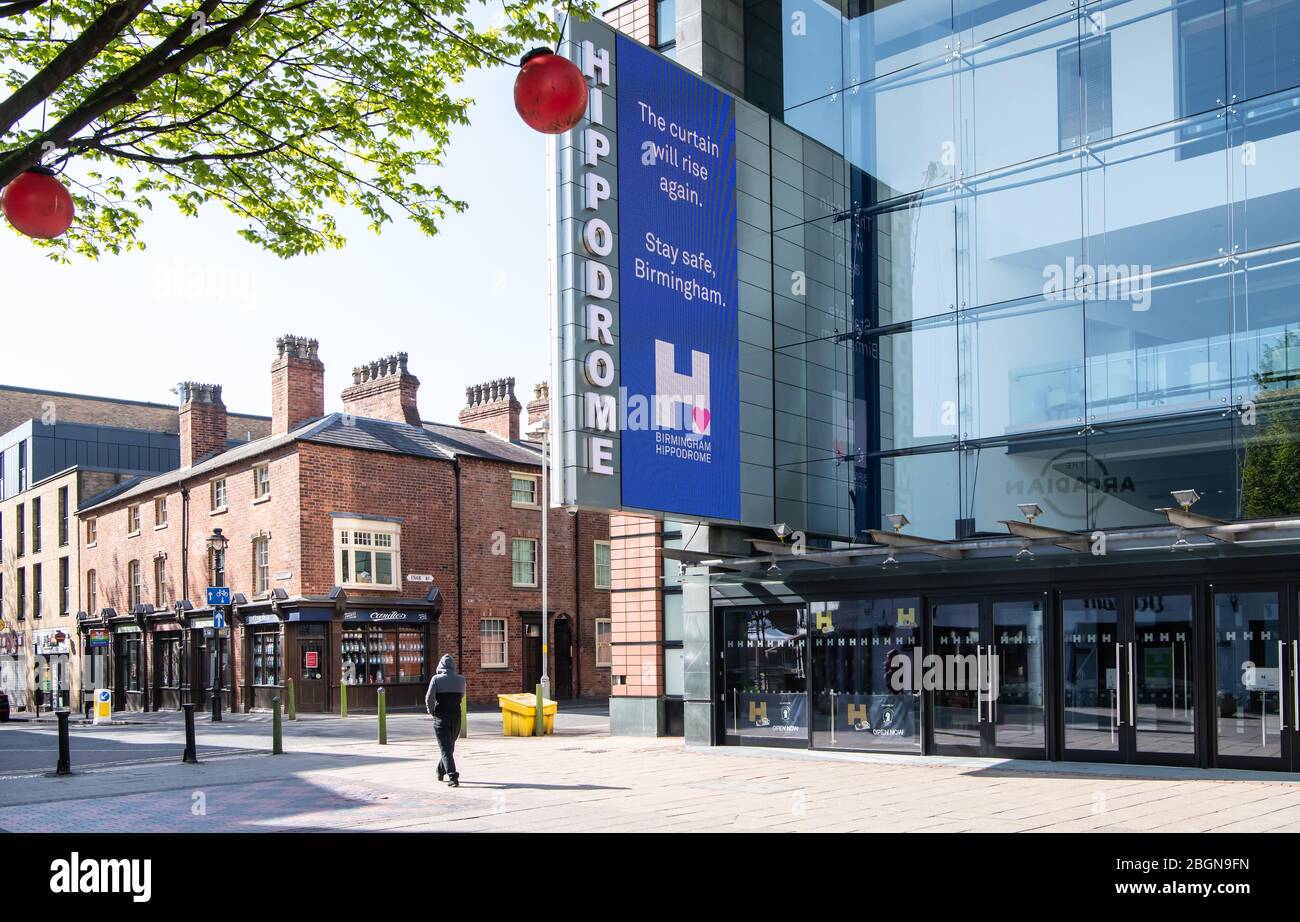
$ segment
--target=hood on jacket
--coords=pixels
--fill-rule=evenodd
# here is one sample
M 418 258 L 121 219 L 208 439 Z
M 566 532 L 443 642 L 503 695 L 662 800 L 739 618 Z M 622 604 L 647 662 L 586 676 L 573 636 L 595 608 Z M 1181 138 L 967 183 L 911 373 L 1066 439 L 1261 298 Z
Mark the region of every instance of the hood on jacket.
M 454 660 L 451 654 L 446 654 L 441 657 L 435 674 L 457 675 L 454 665 Z

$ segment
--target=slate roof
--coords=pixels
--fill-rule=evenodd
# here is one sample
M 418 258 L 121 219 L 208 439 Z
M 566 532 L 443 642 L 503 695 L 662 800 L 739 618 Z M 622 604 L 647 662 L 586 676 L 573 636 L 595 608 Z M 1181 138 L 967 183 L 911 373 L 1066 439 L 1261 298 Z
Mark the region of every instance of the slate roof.
M 87 511 L 105 503 L 152 495 L 159 491 L 243 461 L 249 461 L 289 444 L 300 441 L 333 446 L 392 453 L 443 461 L 452 461 L 460 455 L 523 465 L 539 466 L 542 460 L 538 443 L 521 440 L 507 441 L 482 431 L 444 424 L 424 422 L 421 427 L 380 420 L 333 413 L 307 423 L 288 433 L 271 436 L 240 444 L 218 454 L 207 456 L 190 467 L 147 478 L 135 478 L 85 500 L 77 511 Z

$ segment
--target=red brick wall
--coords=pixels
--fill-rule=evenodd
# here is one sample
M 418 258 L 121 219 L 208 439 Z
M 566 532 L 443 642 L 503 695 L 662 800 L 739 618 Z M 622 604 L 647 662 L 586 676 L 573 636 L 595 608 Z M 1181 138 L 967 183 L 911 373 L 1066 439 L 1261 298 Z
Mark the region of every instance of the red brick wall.
M 634 515 L 614 515 L 610 517 L 613 598 L 612 615 L 612 674 L 623 677 L 623 683 L 613 687 L 614 696 L 657 697 L 664 695 L 662 646 L 663 634 L 662 594 L 660 590 L 662 561 L 658 551 L 662 548 L 661 523 L 654 518 Z
M 177 406 L 134 401 L 36 391 L 0 386 L 0 432 L 6 432 L 23 422 L 32 418 L 41 419 L 51 414 L 59 421 L 142 429 L 173 434 L 180 432 Z M 231 413 L 227 421 L 227 438 L 235 439 L 260 438 L 270 434 L 271 420 L 267 417 Z
M 320 361 L 292 356 L 288 356 L 276 360 L 272 367 L 272 434 L 281 434 L 293 430 L 306 421 L 324 416 L 324 367 Z
M 650 47 L 655 47 L 656 29 L 656 16 L 657 8 L 655 0 L 628 0 L 604 11 L 603 17 L 611 27 Z
M 227 438 L 227 413 L 223 404 L 198 401 L 189 401 L 181 406 L 179 412 L 179 428 L 180 468 L 189 467 L 211 454 L 225 450 Z
M 324 595 L 335 583 L 333 513 L 392 517 L 401 521 L 401 588 L 392 592 L 347 590 L 349 597 L 424 598 L 430 584 L 407 582 L 407 574 L 431 574 L 445 599 L 434 653 L 456 652 L 457 635 L 454 467 L 448 462 L 299 442 L 273 454 L 220 469 L 227 482 L 227 512 L 211 514 L 209 477 L 190 480 L 190 537 L 189 600 L 201 600 L 208 584 L 206 538 L 218 526 L 229 541 L 226 579 L 232 590 L 253 598 L 252 538 L 263 531 L 270 535 L 270 572 L 289 571 L 291 578 L 270 583 L 294 595 Z M 493 702 L 497 693 L 523 690 L 522 610 L 540 611 L 540 590 L 512 587 L 511 537 L 540 538 L 540 510 L 511 508 L 510 471 L 541 469 L 471 458 L 462 458 L 463 652 L 459 666 L 468 678 L 471 701 Z M 581 619 L 577 629 L 581 697 L 603 696 L 609 693 L 609 670 L 595 667 L 595 618 L 609 616 L 610 592 L 594 588 L 594 541 L 608 539 L 608 517 L 585 513 L 575 518 L 555 509 L 550 516 L 550 610 Z M 82 587 L 89 569 L 99 574 L 98 606 L 127 611 L 127 563 L 140 559 L 148 601 L 152 602 L 152 558 L 159 550 L 167 554 L 168 602 L 181 596 L 181 498 L 179 486 L 168 491 L 168 527 L 154 530 L 153 495 L 141 497 L 141 535 L 127 537 L 127 502 L 120 501 L 96 511 L 98 543 L 84 547 L 84 527 L 80 528 Z M 480 666 L 479 620 L 489 615 L 507 619 L 508 669 L 484 671 Z M 268 456 L 271 467 L 271 500 L 253 503 L 253 467 Z M 502 534 L 504 554 L 492 554 L 496 532 Z M 579 568 L 580 611 L 574 584 L 575 552 Z

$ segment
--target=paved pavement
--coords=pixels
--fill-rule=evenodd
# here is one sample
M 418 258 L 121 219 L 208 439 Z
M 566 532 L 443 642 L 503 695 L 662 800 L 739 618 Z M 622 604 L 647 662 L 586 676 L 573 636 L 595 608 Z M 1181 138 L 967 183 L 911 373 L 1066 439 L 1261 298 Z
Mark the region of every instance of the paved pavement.
M 207 831 L 332 830 L 666 831 L 1300 831 L 1300 777 L 1165 769 L 1150 772 L 1076 765 L 1037 766 L 999 761 L 875 757 L 833 758 L 749 749 L 688 749 L 680 740 L 610 737 L 601 712 L 561 713 L 555 737 L 504 739 L 494 714 L 471 715 L 471 736 L 457 747 L 463 786 L 454 790 L 436 782 L 429 720 L 417 715 L 390 716 L 389 746 L 373 741 L 374 717 L 313 718 L 286 725 L 285 755 L 268 755 L 270 725 L 257 714 L 197 728 L 200 744 L 211 747 L 199 766 L 180 765 L 176 720 L 83 731 L 87 743 L 114 743 L 154 753 L 173 747 L 169 760 L 75 765 L 76 775 L 62 779 L 11 765 L 8 727 L 0 730 L 0 831 Z

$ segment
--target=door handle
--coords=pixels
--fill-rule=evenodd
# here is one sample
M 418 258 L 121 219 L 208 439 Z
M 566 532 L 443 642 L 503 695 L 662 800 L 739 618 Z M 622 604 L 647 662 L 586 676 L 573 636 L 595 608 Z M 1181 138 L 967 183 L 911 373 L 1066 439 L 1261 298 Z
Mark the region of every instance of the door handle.
M 1293 695 L 1294 720 L 1293 725 L 1295 729 L 1300 730 L 1300 640 L 1293 640 L 1292 661 Z
M 1136 729 L 1135 708 L 1135 642 L 1128 642 L 1129 660 L 1129 700 L 1130 726 Z
M 981 679 L 983 671 L 982 645 L 977 645 L 977 671 L 975 687 L 977 695 L 977 724 L 983 722 L 983 697 L 981 689 Z
M 1122 676 L 1120 643 L 1115 643 L 1115 703 L 1116 725 L 1121 727 L 1124 726 L 1122 715 L 1121 700 L 1122 702 L 1121 687 L 1121 676 Z
M 1285 647 L 1284 641 L 1278 640 L 1279 665 L 1278 665 L 1280 730 L 1286 730 L 1285 687 L 1286 664 Z

